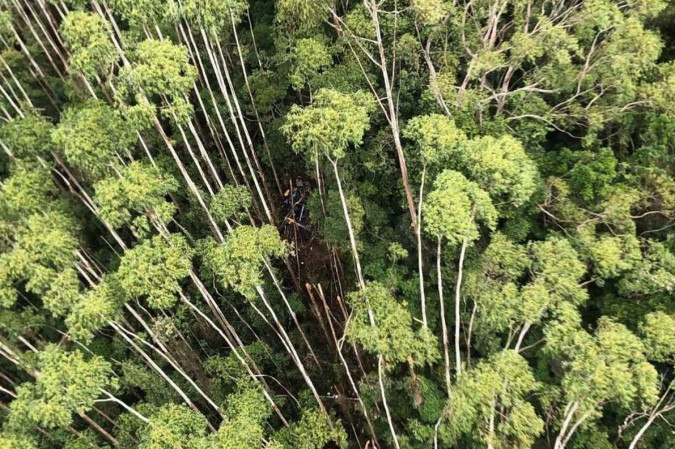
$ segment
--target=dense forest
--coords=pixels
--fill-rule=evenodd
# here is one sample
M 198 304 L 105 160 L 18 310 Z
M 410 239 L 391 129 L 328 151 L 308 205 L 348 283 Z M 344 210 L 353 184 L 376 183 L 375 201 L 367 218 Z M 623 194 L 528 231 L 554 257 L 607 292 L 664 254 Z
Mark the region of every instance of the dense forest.
M 620 449 L 675 449 L 675 3 L 665 0 L 0 0 L 0 449 Z

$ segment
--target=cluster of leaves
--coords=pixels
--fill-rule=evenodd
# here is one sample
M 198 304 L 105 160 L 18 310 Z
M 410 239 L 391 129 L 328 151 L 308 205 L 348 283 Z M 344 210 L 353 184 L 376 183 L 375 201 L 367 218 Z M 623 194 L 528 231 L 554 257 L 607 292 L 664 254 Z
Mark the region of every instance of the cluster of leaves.
M 101 357 L 96 356 L 87 360 L 80 351 L 64 351 L 54 345 L 49 345 L 40 352 L 35 372 L 36 382 L 26 383 L 17 388 L 17 399 L 11 403 L 11 414 L 6 426 L 11 430 L 30 435 L 29 429 L 36 425 L 52 428 L 68 425 L 73 421 L 72 413 L 83 414 L 92 408 L 95 401 L 101 394 L 100 389 L 115 386 L 116 382 L 111 377 L 110 364 Z
M 205 263 L 204 268 L 209 275 L 216 278 L 224 287 L 232 289 L 250 299 L 254 298 L 257 294 L 256 290 L 262 285 L 262 268 L 267 258 L 280 257 L 287 253 L 286 244 L 280 240 L 278 232 L 275 228 L 268 225 L 257 227 L 244 225 L 236 228 L 226 239 L 222 244 L 218 244 L 212 239 L 201 242 L 199 250 Z

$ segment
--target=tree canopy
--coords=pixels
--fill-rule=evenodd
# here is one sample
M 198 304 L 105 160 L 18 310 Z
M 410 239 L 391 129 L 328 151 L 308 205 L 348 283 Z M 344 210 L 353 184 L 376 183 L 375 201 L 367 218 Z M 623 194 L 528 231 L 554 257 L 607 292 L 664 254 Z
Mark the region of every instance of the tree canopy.
M 673 449 L 675 438 L 675 4 L 666 1 L 422 0 L 340 2 L 309 0 L 1 0 L 0 23 L 0 449 Z

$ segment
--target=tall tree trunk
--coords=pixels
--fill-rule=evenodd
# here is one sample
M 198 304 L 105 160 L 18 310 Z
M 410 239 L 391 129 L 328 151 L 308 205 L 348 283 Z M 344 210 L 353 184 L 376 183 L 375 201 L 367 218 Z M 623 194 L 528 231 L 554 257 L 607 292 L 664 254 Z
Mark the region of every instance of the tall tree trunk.
M 441 255 L 442 243 L 442 237 L 439 236 L 437 242 L 437 280 L 439 297 L 440 311 L 444 357 L 446 387 L 448 398 L 452 398 L 451 389 L 450 365 L 449 350 L 449 341 L 444 302 L 443 287 L 441 264 L 442 259 Z
M 378 5 L 375 0 L 364 0 L 365 5 L 371 16 L 376 34 L 377 44 L 379 52 L 379 67 L 381 71 L 383 82 L 385 88 L 388 111 L 387 118 L 391 129 L 397 154 L 402 181 L 413 230 L 417 227 L 417 215 L 408 175 L 407 166 L 403 149 L 400 137 L 400 130 L 398 120 L 398 111 L 394 102 L 393 87 L 393 82 L 388 72 L 386 54 L 379 21 Z
M 468 240 L 464 239 L 461 246 L 455 293 L 455 330 L 454 334 L 455 342 L 455 355 L 456 371 L 458 375 L 461 373 L 461 355 L 460 350 L 461 306 L 461 286 L 463 275 L 463 268 L 466 250 L 468 244 Z
M 424 282 L 423 265 L 422 228 L 422 220 L 421 216 L 423 200 L 425 179 L 426 175 L 426 165 L 423 169 L 419 197 L 419 202 L 417 212 L 417 226 L 415 230 L 417 242 L 418 267 L 420 290 L 420 302 L 423 327 L 428 328 L 428 322 L 426 310 L 426 302 Z

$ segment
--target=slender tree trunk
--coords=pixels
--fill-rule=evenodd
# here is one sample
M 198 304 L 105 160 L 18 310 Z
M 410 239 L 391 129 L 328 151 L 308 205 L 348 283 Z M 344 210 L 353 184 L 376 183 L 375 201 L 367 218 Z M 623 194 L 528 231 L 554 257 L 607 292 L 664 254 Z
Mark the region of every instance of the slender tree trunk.
M 289 425 L 287 421 L 270 394 L 268 385 L 262 380 L 262 377 L 259 371 L 255 372 L 253 370 L 239 352 L 237 348 L 229 337 L 205 314 L 195 305 L 191 302 L 184 295 L 180 294 L 181 300 L 200 316 L 203 319 L 221 336 L 237 359 L 244 367 L 251 378 L 257 383 L 261 383 L 264 396 L 270 404 L 277 415 L 286 427 Z
M 449 350 L 449 342 L 446 318 L 443 291 L 443 286 L 441 264 L 441 249 L 442 239 L 439 235 L 437 246 L 437 279 L 439 298 L 441 320 L 442 336 L 445 370 L 445 379 L 448 398 L 452 398 L 451 389 L 450 365 Z
M 456 371 L 458 375 L 461 373 L 461 364 L 460 341 L 461 315 L 460 313 L 461 309 L 461 286 L 463 274 L 463 268 L 466 250 L 468 244 L 468 240 L 464 239 L 460 252 L 460 257 L 459 262 L 455 295 L 455 330 L 454 334 L 455 342 L 455 355 Z
M 144 351 L 128 336 L 126 331 L 113 321 L 109 321 L 109 325 L 130 345 L 134 348 L 134 349 L 148 364 L 155 371 L 176 391 L 186 404 L 196 412 L 201 414 L 199 409 L 189 397 L 152 359 L 148 354 Z M 215 428 L 207 421 L 207 424 L 212 431 L 215 432 Z
M 230 100 L 230 96 L 227 91 L 226 84 L 223 74 L 223 70 L 220 66 L 217 58 L 215 57 L 211 42 L 205 30 L 206 29 L 200 28 L 201 35 L 217 80 L 222 94 L 225 101 L 243 154 L 262 207 L 269 222 L 272 222 L 272 217 L 265 198 L 257 178 L 255 171 L 252 166 L 243 140 L 234 109 Z M 216 103 L 214 98 L 214 105 Z
M 108 441 L 114 446 L 118 446 L 119 444 L 118 440 L 116 439 L 95 421 L 84 413 L 79 413 L 79 415 L 87 424 L 98 432 Z
M 311 356 L 314 360 L 317 366 L 320 367 L 320 363 L 307 337 L 298 320 L 296 315 L 291 306 L 285 294 L 281 285 L 275 275 L 271 266 L 267 260 L 264 260 L 264 263 L 269 274 L 272 279 L 274 284 L 282 299 L 296 327 L 309 351 Z
M 629 444 L 628 449 L 635 449 L 635 448 L 644 434 L 652 424 L 659 414 L 652 414 L 645 423 L 639 430 Z
M 387 403 L 384 384 L 383 377 L 384 379 L 383 370 L 383 358 L 381 354 L 378 357 L 378 377 L 381 395 L 383 399 L 383 403 L 385 410 L 387 420 L 394 443 L 395 449 L 400 449 L 400 447 L 390 411 Z
M 100 391 L 111 401 L 115 402 L 127 411 L 145 423 L 149 423 L 149 419 L 144 416 L 121 400 L 116 397 L 106 390 L 101 388 Z
M 342 344 L 337 339 L 337 335 L 331 318 L 331 314 L 323 291 L 319 284 L 318 292 L 321 299 L 326 316 L 335 344 L 337 353 L 346 374 L 351 387 L 355 394 L 360 405 L 370 433 L 373 439 L 377 441 L 376 433 L 364 402 L 359 392 L 358 386 L 354 380 L 349 366 L 342 352 Z
M 336 162 L 332 160 L 329 160 L 333 167 L 337 183 L 342 206 L 349 235 L 351 248 L 356 270 L 360 289 L 365 290 L 365 282 L 363 276 L 354 233 L 350 218 L 345 195 L 343 189 Z
M 420 187 L 419 200 L 417 212 L 417 226 L 415 230 L 417 241 L 418 267 L 420 290 L 420 302 L 423 327 L 428 328 L 428 322 L 426 310 L 426 303 L 424 282 L 423 265 L 422 228 L 422 216 L 421 218 L 426 170 L 426 165 L 422 172 L 422 178 Z
M 306 383 L 312 392 L 320 408 L 323 412 L 327 412 L 316 389 L 303 364 L 301 359 L 296 350 L 290 338 L 286 332 L 283 326 L 280 322 L 274 310 L 269 303 L 261 287 L 262 286 L 256 286 L 256 290 L 272 317 L 279 331 L 285 340 L 291 354 Z
M 565 441 L 567 437 L 567 430 L 570 424 L 573 417 L 579 406 L 580 405 L 576 402 L 568 404 L 566 411 L 563 422 L 554 444 L 554 449 L 564 449 L 565 445 Z
M 201 195 L 194 182 L 190 176 L 175 150 L 172 144 L 166 135 L 159 120 L 155 116 L 154 123 L 155 127 L 165 143 L 185 180 L 191 192 L 195 196 L 206 215 L 209 225 L 219 242 L 223 242 L 223 236 L 218 226 L 212 216 Z
M 398 111 L 395 104 L 392 86 L 393 80 L 391 80 L 388 72 L 386 55 L 379 20 L 378 5 L 375 0 L 364 0 L 366 7 L 369 11 L 374 25 L 379 53 L 379 66 L 381 70 L 385 90 L 388 109 L 388 120 L 393 136 L 407 204 L 413 229 L 417 227 L 417 216 L 411 188 L 408 175 L 407 166 L 400 137 L 400 131 L 398 121 Z
M 272 159 L 267 139 L 255 102 L 249 82 L 246 67 L 244 61 L 238 36 L 238 32 L 234 24 L 234 20 L 231 21 L 236 44 L 237 52 L 241 66 L 245 84 L 258 126 L 269 161 L 269 164 L 272 170 L 279 195 L 282 195 L 283 191 L 281 185 L 275 166 Z M 257 55 L 257 49 L 253 33 L 251 33 L 253 44 Z
M 532 324 L 528 322 L 523 325 L 515 346 L 514 349 L 516 352 L 520 352 L 520 348 L 524 339 L 525 336 L 529 330 L 531 325 Z

